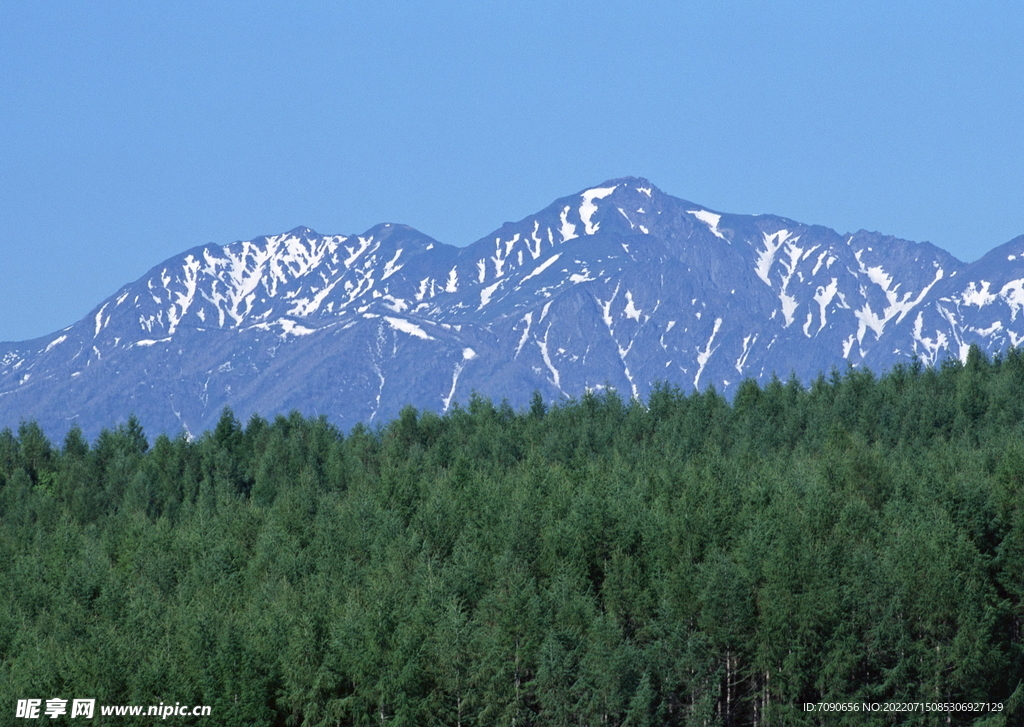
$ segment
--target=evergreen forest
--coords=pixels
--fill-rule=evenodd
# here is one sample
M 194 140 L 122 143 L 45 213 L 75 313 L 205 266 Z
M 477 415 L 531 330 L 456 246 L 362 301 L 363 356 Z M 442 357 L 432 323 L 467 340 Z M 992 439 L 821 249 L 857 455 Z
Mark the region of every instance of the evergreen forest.
M 690 393 L 661 384 L 644 403 L 604 390 L 550 406 L 537 397 L 521 412 L 478 396 L 442 415 L 407 408 L 392 422 L 342 433 L 325 419 L 293 415 L 241 422 L 226 409 L 215 429 L 197 438 L 147 436 L 134 416 L 89 444 L 77 428 L 56 444 L 32 421 L 0 436 L 0 723 L 13 724 L 19 698 L 95 698 L 98 704 L 211 705 L 211 717 L 167 719 L 168 724 L 311 726 L 547 726 L 1024 725 L 1024 349 L 989 358 L 972 348 L 965 362 L 898 366 L 881 376 L 853 367 L 804 385 L 796 381 L 744 382 L 731 402 L 712 390 Z M 986 711 L 806 711 L 806 703 L 867 704 L 988 703 Z M 132 718 L 100 718 L 84 724 L 132 724 Z

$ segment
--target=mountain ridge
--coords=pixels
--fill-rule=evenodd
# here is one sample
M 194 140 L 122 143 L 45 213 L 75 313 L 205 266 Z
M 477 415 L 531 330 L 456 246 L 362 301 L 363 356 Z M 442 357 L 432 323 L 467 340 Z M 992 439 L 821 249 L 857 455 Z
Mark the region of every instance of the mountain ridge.
M 323 235 L 301 224 L 288 232 L 220 245 L 201 244 L 162 262 L 97 305 L 84 319 L 60 331 L 28 341 L 0 344 L 0 428 L 30 417 L 57 434 L 76 423 L 90 435 L 135 413 L 149 430 L 198 432 L 210 427 L 225 405 L 242 416 L 299 411 L 324 414 L 342 426 L 390 418 L 405 404 L 444 412 L 473 392 L 524 407 L 535 389 L 551 401 L 610 386 L 642 399 L 659 380 L 690 389 L 713 385 L 728 397 L 743 379 L 795 375 L 803 381 L 846 364 L 884 369 L 915 356 L 932 365 L 949 356 L 963 358 L 971 342 L 993 355 L 1024 338 L 1024 234 L 995 248 L 974 263 L 965 263 L 938 247 L 872 232 L 842 233 L 778 216 L 727 214 L 667 194 L 642 177 L 622 177 L 568 195 L 459 249 L 403 224 L 381 223 L 357 235 Z

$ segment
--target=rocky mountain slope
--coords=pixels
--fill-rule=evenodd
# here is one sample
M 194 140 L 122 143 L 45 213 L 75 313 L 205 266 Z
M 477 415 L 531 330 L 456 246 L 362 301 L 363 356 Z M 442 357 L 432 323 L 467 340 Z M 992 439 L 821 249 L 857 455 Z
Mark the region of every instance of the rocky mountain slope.
M 33 418 L 55 437 L 77 422 L 90 436 L 135 412 L 148 431 L 199 433 L 213 424 L 227 405 L 241 418 L 298 411 L 326 415 L 342 427 L 390 419 L 406 404 L 441 412 L 477 393 L 523 407 L 535 390 L 551 401 L 607 386 L 643 398 L 659 380 L 688 389 L 714 386 L 728 395 L 744 379 L 796 375 L 804 381 L 850 363 L 879 371 L 917 355 L 926 364 L 964 355 L 971 342 L 994 354 L 1024 339 L 1024 235 L 968 265 L 928 243 L 914 243 L 864 231 L 847 234 L 774 216 L 731 215 L 669 196 L 644 179 L 626 177 L 574 194 L 463 249 L 446 245 L 403 225 L 383 224 L 355 236 L 324 236 L 306 228 L 248 241 L 196 247 L 159 265 L 97 306 L 85 319 L 55 334 L 27 342 L 0 345 L 0 428 Z

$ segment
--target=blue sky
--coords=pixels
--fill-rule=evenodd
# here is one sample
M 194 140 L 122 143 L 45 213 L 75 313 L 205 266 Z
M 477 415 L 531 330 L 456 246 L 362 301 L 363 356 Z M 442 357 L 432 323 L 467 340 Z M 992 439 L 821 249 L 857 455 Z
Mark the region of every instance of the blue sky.
M 774 213 L 847 232 L 864 228 L 939 245 L 967 261 L 1024 232 L 1024 10 L 1012 2 L 700 2 L 390 2 L 50 3 L 4 0 L 0 11 L 0 341 L 42 336 L 80 319 L 97 303 L 166 258 L 204 242 L 226 243 L 307 225 L 323 233 L 360 233 L 377 222 L 404 222 L 447 243 L 464 245 L 563 196 L 616 176 L 643 175 L 669 193 L 727 213 Z

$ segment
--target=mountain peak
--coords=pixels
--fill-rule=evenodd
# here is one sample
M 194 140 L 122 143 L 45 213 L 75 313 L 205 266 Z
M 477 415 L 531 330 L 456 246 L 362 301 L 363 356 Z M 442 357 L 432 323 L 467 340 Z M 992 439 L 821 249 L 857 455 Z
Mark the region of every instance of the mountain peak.
M 290 230 L 285 234 L 289 236 L 303 238 L 311 238 L 320 237 L 320 234 L 308 227 L 300 225 Z
M 598 186 L 598 187 L 621 186 L 656 190 L 660 193 L 662 192 L 657 187 L 646 178 L 637 176 L 625 176 L 608 180 Z

